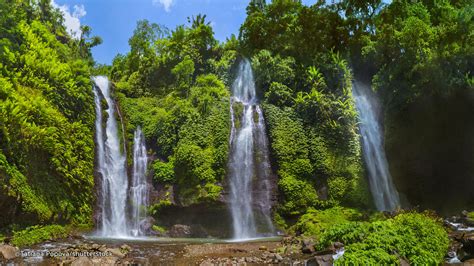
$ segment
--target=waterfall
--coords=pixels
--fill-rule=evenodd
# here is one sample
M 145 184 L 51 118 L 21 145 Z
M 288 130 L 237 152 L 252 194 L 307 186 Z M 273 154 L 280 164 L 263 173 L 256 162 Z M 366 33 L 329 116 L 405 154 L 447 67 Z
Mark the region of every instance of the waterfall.
M 263 215 L 266 225 L 268 231 L 273 232 L 273 227 L 270 216 L 271 214 L 271 185 L 269 182 L 269 178 L 271 170 L 268 153 L 268 146 L 265 133 L 265 127 L 263 115 L 257 100 L 254 79 L 250 63 L 247 59 L 240 62 L 238 75 L 232 86 L 231 109 L 230 107 L 231 117 L 230 155 L 229 166 L 230 197 L 229 199 L 231 212 L 233 223 L 234 239 L 243 239 L 257 237 L 257 224 L 254 210 L 258 210 L 260 215 Z M 258 190 L 264 192 L 254 195 L 254 187 Z
M 105 77 L 99 76 L 93 78 L 95 83 L 94 90 L 96 110 L 96 133 L 97 153 L 98 171 L 101 176 L 101 196 L 99 200 L 101 211 L 101 227 L 98 235 L 109 237 L 124 237 L 128 235 L 128 231 L 126 215 L 126 207 L 128 183 L 126 168 L 126 160 L 125 151 L 121 151 L 121 145 L 116 117 L 116 105 L 110 94 L 110 87 L 109 80 Z M 104 99 L 107 103 L 106 116 L 105 135 L 103 129 L 103 122 L 104 122 L 102 102 Z
M 362 136 L 363 155 L 369 175 L 369 181 L 370 187 L 377 209 L 381 211 L 392 211 L 400 206 L 399 196 L 393 183 L 392 178 L 388 169 L 388 164 L 384 149 L 382 134 L 377 118 L 375 108 L 376 102 L 370 96 L 370 90 L 359 83 L 354 82 L 353 89 L 356 107 L 358 111 L 360 123 L 360 132 Z
M 146 176 L 147 165 L 148 161 L 144 137 L 140 127 L 138 127 L 134 134 L 133 162 L 132 185 L 130 189 L 132 205 L 131 220 L 131 231 L 133 236 L 143 236 L 145 232 L 140 224 L 142 220 L 146 217 L 146 207 L 148 204 L 148 188 Z
M 259 207 L 262 212 L 265 223 L 267 228 L 269 232 L 274 232 L 274 228 L 273 223 L 271 219 L 271 205 L 272 197 L 271 193 L 272 189 L 272 184 L 270 178 L 271 174 L 271 167 L 269 155 L 269 150 L 267 137 L 264 118 L 263 113 L 259 105 L 256 105 L 256 111 L 258 116 L 257 131 L 257 147 L 259 148 L 256 154 L 259 160 L 258 175 L 263 178 L 259 178 L 259 191 L 263 192 L 259 198 Z

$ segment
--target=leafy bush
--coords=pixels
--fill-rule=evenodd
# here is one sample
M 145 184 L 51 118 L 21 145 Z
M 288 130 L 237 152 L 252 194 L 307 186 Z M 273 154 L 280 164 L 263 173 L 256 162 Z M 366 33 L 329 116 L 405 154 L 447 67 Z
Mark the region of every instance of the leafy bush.
M 360 219 L 361 215 L 357 210 L 351 209 L 337 206 L 339 207 L 335 207 L 323 210 L 317 210 L 313 208 L 309 208 L 307 212 L 298 219 L 297 223 L 293 226 L 292 230 L 300 232 L 307 236 L 312 236 L 318 238 L 324 232 L 329 228 L 334 225 L 340 224 L 344 224 L 349 221 Z
M 272 83 L 276 82 L 280 84 L 289 86 L 293 85 L 295 78 L 295 73 L 294 69 L 296 63 L 293 57 L 283 57 L 283 58 L 279 55 L 272 55 L 271 51 L 265 50 L 261 50 L 252 57 L 252 66 L 255 72 L 255 82 L 259 89 L 259 93 L 263 96 L 267 91 Z
M 290 175 L 281 175 L 278 185 L 280 190 L 284 196 L 284 201 L 279 205 L 279 210 L 283 215 L 290 216 L 298 215 L 305 212 L 308 207 L 315 206 L 318 202 L 318 197 L 316 191 L 312 185 L 308 182 L 304 180 L 300 180 Z
M 161 183 L 174 183 L 175 181 L 174 169 L 174 165 L 173 161 L 165 162 L 159 161 L 161 160 L 156 160 L 153 164 L 154 176 L 155 180 Z
M 353 265 L 368 264 L 399 264 L 399 258 L 406 258 L 411 264 L 418 265 L 435 265 L 442 262 L 448 248 L 449 240 L 446 232 L 442 225 L 441 221 L 427 213 L 402 213 L 393 218 L 381 221 L 367 222 L 349 222 L 336 224 L 322 233 L 318 247 L 323 248 L 336 241 L 344 243 L 346 250 L 342 258 L 338 259 L 335 264 L 340 265 L 355 264 Z
M 22 247 L 23 246 L 27 246 L 39 243 L 48 240 L 52 240 L 60 238 L 65 238 L 68 233 L 66 228 L 62 226 L 58 225 L 49 225 L 45 226 L 32 226 L 20 231 L 15 231 L 11 242 L 16 246 Z
M 287 86 L 277 82 L 272 82 L 269 89 L 265 94 L 265 96 L 266 102 L 277 106 L 291 106 L 292 104 L 292 91 Z

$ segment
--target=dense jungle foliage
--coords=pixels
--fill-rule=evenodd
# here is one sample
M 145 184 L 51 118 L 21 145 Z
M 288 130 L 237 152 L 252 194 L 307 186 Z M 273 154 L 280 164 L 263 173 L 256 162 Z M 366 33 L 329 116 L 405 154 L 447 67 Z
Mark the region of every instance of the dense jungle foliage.
M 77 224 L 91 224 L 94 181 L 93 174 L 94 151 L 93 128 L 95 118 L 90 78 L 93 62 L 90 51 L 91 47 L 100 43 L 100 37 L 89 38 L 90 29 L 84 26 L 82 36 L 78 39 L 71 38 L 62 24 L 62 15 L 50 5 L 49 1 L 0 1 L 0 172 L 0 210 L 0 227 L 16 224 L 20 226 L 38 223 L 62 222 L 71 222 Z
M 271 151 L 272 166 L 278 178 L 278 197 L 274 212 L 275 221 L 282 229 L 316 238 L 318 247 L 323 248 L 335 241 L 346 243 L 346 253 L 338 264 L 398 264 L 401 257 L 414 264 L 436 264 L 442 261 L 448 245 L 447 235 L 436 217 L 427 213 L 403 213 L 393 217 L 362 218 L 373 206 L 362 159 L 356 111 L 351 88 L 354 79 L 372 86 L 382 102 L 389 159 L 395 182 L 407 202 L 424 207 L 473 206 L 474 200 L 468 189 L 474 185 L 474 123 L 471 116 L 474 104 L 474 21 L 474 7 L 469 0 L 443 1 L 395 1 L 385 4 L 378 0 L 365 1 L 347 0 L 332 2 L 319 1 L 310 7 L 293 0 L 251 0 L 247 8 L 247 17 L 238 34 L 221 43 L 215 39 L 212 27 L 204 14 L 189 18 L 187 23 L 173 29 L 145 20 L 139 21 L 129 41 L 130 52 L 116 56 L 111 66 L 95 65 L 89 49 L 101 42 L 99 37 L 90 37 L 90 28 L 84 27 L 80 39 L 74 39 L 66 33 L 60 13 L 47 1 L 0 0 L 0 212 L 0 229 L 16 230 L 35 224 L 91 224 L 94 205 L 94 108 L 90 77 L 93 73 L 107 75 L 114 82 L 114 93 L 123 113 L 129 150 L 132 146 L 133 130 L 142 127 L 152 161 L 150 167 L 154 186 L 160 195 L 150 210 L 159 218 L 161 208 L 172 206 L 185 207 L 220 202 L 225 194 L 230 127 L 229 98 L 236 66 L 243 57 L 251 59 L 256 80 L 257 92 L 264 111 Z M 16 231 L 17 236 L 32 235 L 34 239 L 44 239 L 43 234 L 64 235 L 65 229 L 52 226 Z M 456 131 L 456 140 L 449 139 L 446 129 L 453 124 Z M 454 111 L 455 118 L 442 113 L 445 106 Z M 450 193 L 450 185 L 457 194 Z

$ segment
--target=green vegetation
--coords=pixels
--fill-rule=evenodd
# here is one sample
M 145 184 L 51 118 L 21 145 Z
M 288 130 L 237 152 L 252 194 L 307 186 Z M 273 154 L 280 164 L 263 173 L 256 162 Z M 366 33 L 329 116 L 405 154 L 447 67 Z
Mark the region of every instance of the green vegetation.
M 93 163 L 94 157 L 93 128 L 94 116 L 93 97 L 91 91 L 90 70 L 93 63 L 89 49 L 101 42 L 98 37 L 89 38 L 90 29 L 85 25 L 80 39 L 73 39 L 66 32 L 60 12 L 54 9 L 48 1 L 1 1 L 0 6 L 0 190 L 1 211 L 0 228 L 14 223 L 30 225 L 40 222 L 51 222 L 85 224 L 91 225 L 93 194 Z
M 114 95 L 123 113 L 126 144 L 131 146 L 134 131 L 139 125 L 143 130 L 152 161 L 149 168 L 154 187 L 164 191 L 149 209 L 152 215 L 159 216 L 161 209 L 172 207 L 209 206 L 221 200 L 226 181 L 230 128 L 229 97 L 237 63 L 244 57 L 251 59 L 268 133 L 272 166 L 277 176 L 278 198 L 273 210 L 275 223 L 291 232 L 316 238 L 320 250 L 337 241 L 345 243 L 346 253 L 335 264 L 399 264 L 401 258 L 415 265 L 440 264 L 447 249 L 448 237 L 437 219 L 425 213 L 402 213 L 390 218 L 375 213 L 368 222 L 360 212 L 373 208 L 363 167 L 356 111 L 351 87 L 353 79 L 371 85 L 379 98 L 389 161 L 396 185 L 412 204 L 436 208 L 450 204 L 474 206 L 471 190 L 474 153 L 472 111 L 474 107 L 474 46 L 473 10 L 470 1 L 394 1 L 387 5 L 379 1 L 320 1 L 309 7 L 295 0 L 251 1 L 239 34 L 221 43 L 215 39 L 212 27 L 204 14 L 189 18 L 188 23 L 171 30 L 146 20 L 139 21 L 129 41 L 130 52 L 115 57 L 111 66 L 94 64 L 89 48 L 100 43 L 100 37 L 90 37 L 90 28 L 84 25 L 80 39 L 71 38 L 62 24 L 61 14 L 46 1 L 0 1 L 0 229 L 7 235 L 14 230 L 13 244 L 23 246 L 66 235 L 67 230 L 58 224 L 91 225 L 94 202 L 94 106 L 90 75 L 107 74 L 114 83 Z M 242 105 L 235 104 L 234 109 L 237 118 L 242 112 Z
M 47 240 L 52 240 L 60 238 L 65 238 L 68 234 L 67 230 L 65 227 L 58 225 L 50 225 L 46 226 L 32 226 L 20 231 L 16 231 L 13 233 L 13 237 L 11 241 L 13 245 L 21 247 L 35 244 L 40 243 Z
M 153 163 L 154 181 L 159 184 L 176 185 L 175 201 L 184 206 L 218 199 L 222 188 L 219 184 L 224 180 L 228 154 L 228 138 L 230 133 L 229 92 L 225 84 L 229 82 L 228 74 L 236 56 L 235 51 L 230 48 L 230 42 L 225 47 L 218 44 L 214 38 L 211 26 L 205 20 L 205 16 L 199 15 L 190 19 L 190 26 L 179 26 L 171 32 L 163 27 L 147 21 L 139 21 L 133 36 L 129 40 L 131 51 L 126 55 L 120 55 L 115 58 L 110 74 L 116 85 L 120 103 L 126 117 L 129 139 L 137 126 L 142 126 L 146 139 L 158 157 Z M 137 53 L 142 53 L 138 59 Z
M 474 212 L 469 212 L 467 215 L 468 218 L 470 219 L 474 219 Z
M 322 235 L 324 237 L 327 235 L 322 233 L 325 233 L 328 229 L 338 225 L 361 219 L 361 214 L 356 210 L 347 208 L 339 207 L 335 207 L 323 210 L 318 210 L 311 208 L 303 215 L 299 219 L 292 229 L 293 230 L 307 236 L 313 236 L 317 238 Z
M 410 264 L 417 265 L 435 265 L 442 262 L 447 251 L 449 242 L 445 229 L 441 226 L 443 222 L 425 213 L 403 213 L 392 218 L 381 221 L 367 222 L 346 222 L 336 224 L 324 231 L 320 237 L 319 248 L 323 248 L 328 246 L 337 241 L 345 244 L 345 252 L 342 258 L 335 261 L 335 265 L 386 264 L 399 264 L 401 259 L 406 259 Z

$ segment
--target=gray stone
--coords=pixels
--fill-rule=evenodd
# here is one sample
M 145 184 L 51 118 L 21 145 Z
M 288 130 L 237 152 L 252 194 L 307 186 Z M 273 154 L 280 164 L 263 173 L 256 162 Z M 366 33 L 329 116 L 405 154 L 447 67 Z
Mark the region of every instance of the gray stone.
M 336 250 L 344 247 L 344 244 L 340 242 L 335 242 L 334 241 L 333 246 Z
M 314 246 L 314 242 L 311 240 L 305 239 L 307 240 L 303 240 L 302 243 L 301 252 L 305 254 L 310 254 L 314 252 L 315 252 Z
M 191 237 L 192 231 L 191 232 L 191 227 L 187 225 L 176 224 L 171 227 L 169 231 L 169 236 L 175 238 L 186 238 Z
M 276 253 L 274 257 L 276 260 L 281 261 L 283 260 L 283 258 L 280 254 Z

